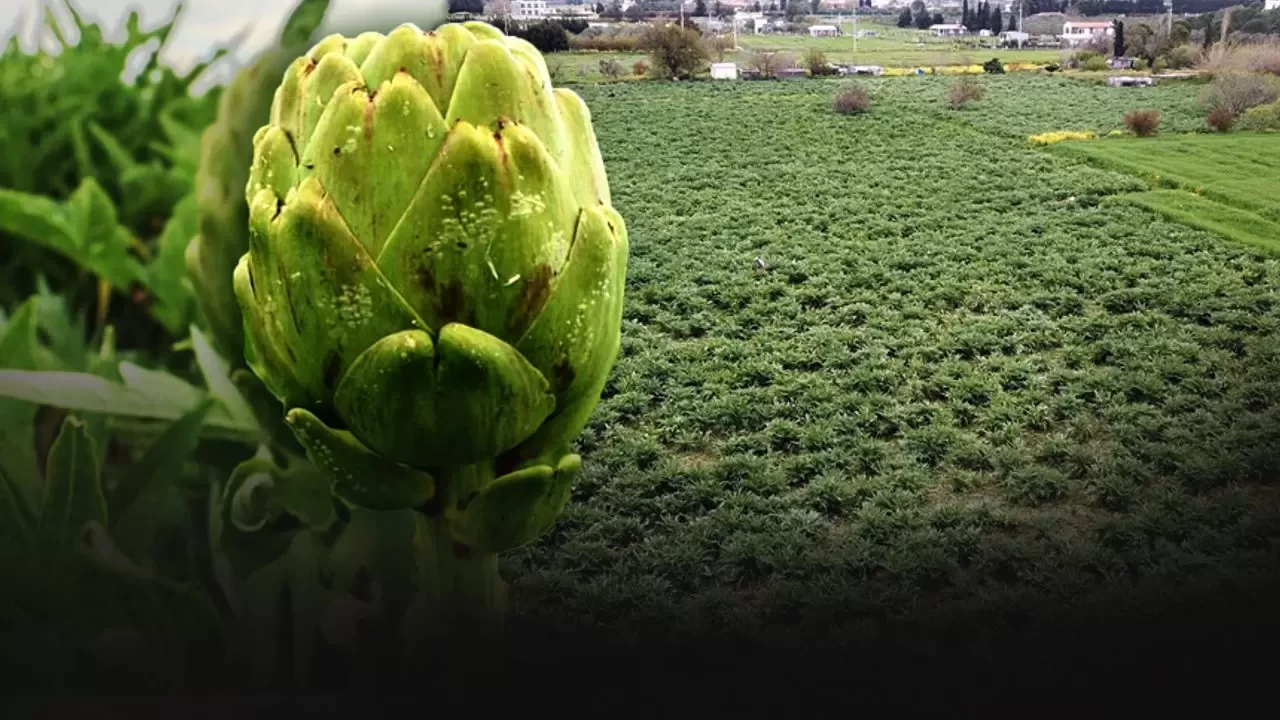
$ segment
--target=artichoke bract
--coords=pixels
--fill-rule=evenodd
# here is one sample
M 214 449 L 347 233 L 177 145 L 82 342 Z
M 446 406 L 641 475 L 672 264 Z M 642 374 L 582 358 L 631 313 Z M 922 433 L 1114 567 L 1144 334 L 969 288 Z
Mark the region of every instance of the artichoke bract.
M 246 319 L 246 362 L 287 409 L 286 420 L 311 458 L 333 478 L 333 493 L 352 505 L 375 510 L 418 508 L 442 520 L 456 552 L 492 554 L 530 542 L 548 529 L 565 504 L 582 461 L 569 448 L 593 412 L 618 354 L 628 243 L 625 223 L 614 210 L 588 107 L 572 90 L 553 88 L 544 59 L 532 45 L 481 22 L 444 24 L 430 33 L 405 23 L 389 33 L 326 37 L 289 67 L 274 97 L 269 123 L 254 136 L 254 158 L 247 186 L 250 244 L 234 273 L 234 288 Z

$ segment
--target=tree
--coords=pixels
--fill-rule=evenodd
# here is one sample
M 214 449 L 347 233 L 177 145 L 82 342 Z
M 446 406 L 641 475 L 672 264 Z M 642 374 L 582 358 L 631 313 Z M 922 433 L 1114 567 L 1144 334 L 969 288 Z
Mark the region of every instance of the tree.
M 510 30 L 511 35 L 526 40 L 542 53 L 564 52 L 570 49 L 568 33 L 560 23 L 553 21 L 543 21 L 520 27 L 513 26 Z
M 1011 9 L 1008 26 L 1007 30 L 1011 32 L 1018 31 L 1017 19 L 1017 15 Z
M 820 8 L 821 4 L 821 0 L 810 0 L 809 4 L 811 13 L 817 14 Z
M 716 57 L 717 61 L 723 61 L 727 53 L 735 49 L 732 38 L 727 36 L 716 36 L 710 40 L 708 44 L 710 50 Z
M 903 9 L 899 16 L 897 23 L 897 27 L 902 28 L 907 28 L 911 26 L 913 22 L 912 14 L 909 9 Z
M 654 67 L 661 70 L 666 77 L 673 79 L 690 79 L 700 71 L 710 57 L 706 45 L 698 33 L 674 24 L 661 26 L 652 26 L 646 30 L 639 45 L 648 52 Z
M 449 0 L 448 9 L 448 13 L 468 13 L 480 15 L 484 13 L 484 0 Z
M 595 4 L 594 11 L 599 15 L 604 15 L 605 11 L 605 7 L 602 2 L 598 2 Z
M 624 14 L 622 9 L 620 0 L 611 0 L 605 11 L 602 12 L 602 15 L 607 18 L 615 20 L 619 20 L 623 18 Z
M 707 16 L 708 12 L 707 6 L 705 0 L 696 0 L 692 14 L 694 17 L 703 17 Z
M 1126 52 L 1126 48 L 1124 32 L 1124 22 L 1116 18 L 1114 22 L 1114 57 L 1123 57 Z
M 973 21 L 973 31 L 979 31 L 987 28 L 987 24 L 989 19 L 989 10 L 987 2 L 984 1 L 979 3 L 977 11 L 972 15 Z
M 762 5 L 759 1 L 752 3 L 752 12 L 762 12 Z
M 834 74 L 836 70 L 829 62 L 825 54 L 816 48 L 811 48 L 806 54 L 803 61 L 805 66 L 809 71 L 812 76 L 821 76 Z
M 968 0 L 963 0 L 962 7 L 962 12 L 961 25 L 968 29 L 970 23 L 970 13 Z
M 1001 9 L 997 6 L 991 9 L 991 12 L 988 27 L 993 34 L 998 34 L 1003 26 Z
M 932 18 L 926 10 L 922 10 L 915 16 L 914 23 L 917 29 L 926 30 L 933 24 L 934 24 Z
M 932 17 L 932 24 L 937 25 L 944 24 L 945 20 L 944 16 L 940 13 L 935 13 Z
M 628 7 L 624 13 L 623 12 L 625 18 L 633 21 L 641 21 L 646 17 L 647 11 L 641 4 L 637 2 Z
M 761 51 L 752 54 L 748 61 L 751 67 L 757 71 L 762 75 L 767 77 L 775 75 L 778 70 L 789 64 L 789 59 L 777 51 Z

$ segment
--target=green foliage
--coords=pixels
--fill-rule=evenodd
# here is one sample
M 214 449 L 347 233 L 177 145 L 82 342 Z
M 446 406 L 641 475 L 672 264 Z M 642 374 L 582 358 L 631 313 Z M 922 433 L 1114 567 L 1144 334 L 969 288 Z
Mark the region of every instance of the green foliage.
M 830 84 L 745 83 L 703 89 L 653 83 L 583 88 L 609 165 L 614 200 L 636 236 L 621 359 L 581 444 L 589 461 L 555 530 L 506 569 L 530 623 L 577 616 L 657 633 L 666 620 L 685 633 L 729 623 L 761 633 L 802 634 L 806 648 L 830 642 L 830 624 L 817 622 L 810 633 L 775 618 L 839 607 L 890 609 L 959 600 L 974 585 L 1021 597 L 1081 595 L 1186 562 L 1187 553 L 1208 553 L 1218 562 L 1261 563 L 1239 509 L 1221 495 L 1232 482 L 1249 496 L 1271 496 L 1264 484 L 1276 463 L 1251 450 L 1274 440 L 1277 321 L 1271 309 L 1278 265 L 1264 253 L 1137 206 L 1101 200 L 1147 190 L 1142 179 L 1076 163 L 1001 138 L 1063 128 L 1115 129 L 1132 96 L 1068 80 L 1010 75 L 985 78 L 989 97 L 957 118 L 942 104 L 951 81 L 931 78 L 865 80 L 876 94 L 876 111 L 852 126 L 829 118 Z M 1161 112 L 1167 135 L 1201 127 L 1192 87 L 1168 84 L 1143 97 Z M 707 138 L 731 139 L 737 152 L 727 155 Z M 1116 527 L 1144 528 L 1126 545 Z M 769 108 L 771 123 L 741 123 Z M 763 166 L 771 170 L 765 188 L 752 181 Z M 1102 139 L 1083 147 L 1140 142 Z
M 1239 128 L 1243 130 L 1264 131 L 1271 131 L 1280 130 L 1280 100 L 1268 104 L 1256 106 L 1243 113 L 1239 119 Z
M 112 235 L 127 233 L 137 239 L 135 251 L 144 257 L 172 256 L 172 250 L 160 246 L 167 220 L 189 190 L 194 172 L 195 133 L 212 118 L 218 92 L 194 98 L 188 91 L 209 65 L 203 62 L 182 75 L 157 62 L 177 18 L 153 30 L 142 30 L 136 12 L 127 17 L 125 38 L 118 45 L 106 41 L 99 26 L 84 21 L 74 6 L 67 5 L 75 27 L 62 29 L 46 8 L 44 30 L 59 44 L 59 51 L 24 54 L 14 37 L 0 58 L 0 139 L 7 149 L 0 167 L 0 189 L 6 192 L 0 235 L 4 240 L 0 256 L 0 305 L 11 308 L 32 291 L 31 270 L 43 271 L 57 289 L 77 287 L 83 270 L 91 276 L 108 263 L 117 271 L 108 276 L 114 287 L 134 273 L 123 267 L 118 240 L 106 239 L 109 259 L 83 255 L 65 256 L 67 237 L 47 241 L 43 252 L 31 247 L 33 239 L 19 228 L 35 223 L 57 223 L 56 203 L 83 202 L 88 192 L 93 212 L 115 216 L 96 232 Z M 184 304 L 166 278 L 158 283 L 166 291 L 164 318 L 170 328 L 185 325 Z M 145 64 L 134 77 L 125 77 L 127 61 L 155 45 L 155 50 L 136 58 Z M 12 204 L 27 201 L 27 217 L 13 217 Z M 48 243 L 60 243 L 58 251 L 48 251 Z M 66 36 L 69 29 L 79 36 L 74 41 Z M 168 264 L 154 268 L 162 273 Z

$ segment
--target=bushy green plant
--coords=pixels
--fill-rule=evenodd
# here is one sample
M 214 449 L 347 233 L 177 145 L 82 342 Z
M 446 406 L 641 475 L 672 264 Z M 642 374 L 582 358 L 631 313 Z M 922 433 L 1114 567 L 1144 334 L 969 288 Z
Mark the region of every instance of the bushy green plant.
M 1106 59 L 1100 55 L 1094 55 L 1082 61 L 1080 65 L 1081 69 L 1088 72 L 1100 72 L 1108 70 L 1109 66 Z
M 1238 127 L 1243 130 L 1262 131 L 1280 130 L 1280 100 L 1268 104 L 1256 106 L 1243 113 L 1239 118 Z
M 986 74 L 1004 74 L 1005 70 L 1004 67 L 998 58 L 993 58 L 983 64 L 983 69 Z

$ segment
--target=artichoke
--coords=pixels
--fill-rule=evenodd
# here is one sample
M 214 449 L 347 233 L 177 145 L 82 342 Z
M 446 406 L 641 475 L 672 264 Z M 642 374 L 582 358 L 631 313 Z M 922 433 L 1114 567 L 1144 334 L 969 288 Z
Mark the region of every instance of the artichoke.
M 206 325 L 220 351 L 235 362 L 243 356 L 242 316 L 234 292 L 232 277 L 236 263 L 248 249 L 248 208 L 242 197 L 253 154 L 253 134 L 268 119 L 274 92 L 292 58 L 284 50 L 270 50 L 235 77 L 219 99 L 217 119 L 201 135 L 200 160 L 195 189 L 199 220 L 199 234 L 187 245 L 185 257 L 188 277 L 192 280 Z
M 548 530 L 562 509 L 582 461 L 569 448 L 596 406 L 618 353 L 628 244 L 625 223 L 611 206 L 609 187 L 587 106 L 574 92 L 552 86 L 546 64 L 534 46 L 482 22 L 448 23 L 428 33 L 408 23 L 389 32 L 325 37 L 289 67 L 273 99 L 269 123 L 253 136 L 253 161 L 247 185 L 249 248 L 234 271 L 234 289 L 245 317 L 246 363 L 283 405 L 287 422 L 311 459 L 332 481 L 332 492 L 350 506 L 378 511 L 416 508 L 430 518 L 456 558 L 489 556 L 532 541 Z

